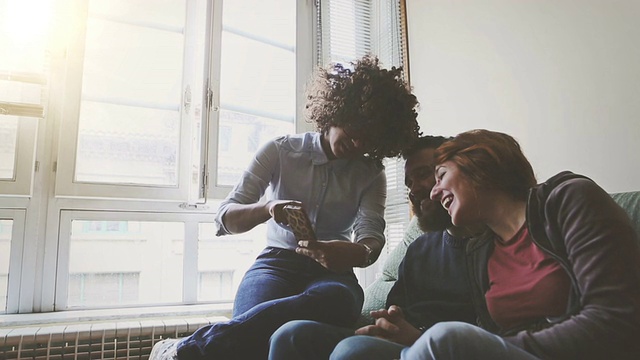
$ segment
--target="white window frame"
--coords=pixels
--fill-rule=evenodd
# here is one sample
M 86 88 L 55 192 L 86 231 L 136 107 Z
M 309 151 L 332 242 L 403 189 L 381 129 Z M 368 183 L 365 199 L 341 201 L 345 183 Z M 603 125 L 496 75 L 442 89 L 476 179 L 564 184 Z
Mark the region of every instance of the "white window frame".
M 32 195 L 33 179 L 36 164 L 35 159 L 37 134 L 38 130 L 38 123 L 42 119 L 31 117 L 19 117 L 18 120 L 14 167 L 14 179 L 0 180 L 0 193 L 6 196 L 25 197 L 29 197 Z
M 216 178 L 218 141 L 220 72 L 221 60 L 220 55 L 222 28 L 222 10 L 223 0 L 208 0 L 207 54 L 210 65 L 205 69 L 205 94 L 192 94 L 192 96 L 202 96 L 203 104 L 211 104 L 202 110 L 203 117 L 201 134 L 192 134 L 191 123 L 183 118 L 181 122 L 181 132 L 178 187 L 161 187 L 155 186 L 82 183 L 74 181 L 75 165 L 79 119 L 80 103 L 79 96 L 82 85 L 82 55 L 84 47 L 84 35 L 86 31 L 86 21 L 74 33 L 74 38 L 67 52 L 68 69 L 77 69 L 77 71 L 69 71 L 65 81 L 65 92 L 72 95 L 65 99 L 64 121 L 58 154 L 55 197 L 113 199 L 115 194 L 122 199 L 133 199 L 160 200 L 184 203 L 185 207 L 194 208 L 205 203 L 209 199 L 223 199 L 233 186 L 218 186 L 208 179 Z M 306 83 L 314 68 L 313 0 L 296 1 L 296 22 L 297 30 L 295 54 L 296 58 L 296 108 L 295 131 L 299 132 L 313 130 L 313 125 L 307 123 L 302 114 L 305 99 L 304 90 Z M 202 143 L 198 196 L 190 196 L 189 181 L 191 175 L 190 144 L 193 137 L 199 137 Z M 88 0 L 75 0 L 79 4 L 75 9 L 86 19 L 88 15 Z M 183 95 L 188 85 L 186 75 L 183 87 Z
M 316 19 L 314 0 L 296 0 L 296 43 L 295 47 L 296 65 L 296 93 L 295 132 L 315 131 L 314 125 L 305 121 L 303 113 L 304 106 L 306 103 L 305 88 L 308 80 L 317 65 L 315 58 L 316 39 L 314 26 Z M 214 0 L 213 11 L 214 16 L 218 15 L 214 18 L 213 43 L 211 56 L 213 61 L 210 71 L 213 88 L 213 105 L 210 109 L 210 123 L 207 142 L 212 145 L 208 147 L 209 170 L 208 179 L 217 179 L 218 161 L 217 157 L 218 141 L 220 95 L 219 97 L 221 60 L 220 55 L 222 28 L 221 16 L 223 0 Z M 212 199 L 224 199 L 234 186 L 215 185 L 215 181 L 208 181 L 208 193 Z
M 173 197 L 161 196 L 166 189 L 151 189 L 148 196 L 158 200 L 148 201 L 137 201 L 130 199 L 112 199 L 108 191 L 116 191 L 114 186 L 96 185 L 76 188 L 69 192 L 60 183 L 61 176 L 66 176 L 65 183 L 71 184 L 72 172 L 58 161 L 56 174 L 55 195 L 49 202 L 46 231 L 47 244 L 44 259 L 44 268 L 58 271 L 43 271 L 40 296 L 36 295 L 34 300 L 41 311 L 53 311 L 65 308 L 68 289 L 68 256 L 69 238 L 62 235 L 68 233 L 71 219 L 90 219 L 98 216 L 100 220 L 117 219 L 133 220 L 142 215 L 142 219 L 183 221 L 188 232 L 185 239 L 197 239 L 197 222 L 212 222 L 219 202 L 232 188 L 230 187 L 214 188 L 213 184 L 207 183 L 208 197 L 205 193 L 206 204 L 202 199 L 187 203 L 187 192 Z M 215 163 L 217 148 L 217 121 L 219 97 L 216 90 L 219 86 L 220 74 L 219 55 L 222 24 L 218 17 L 222 8 L 222 0 L 210 0 L 208 4 L 210 13 L 209 28 L 210 60 L 208 89 L 211 90 L 212 102 L 208 112 L 203 109 L 203 113 L 209 116 L 203 123 L 202 128 L 206 136 L 202 139 L 206 152 L 204 174 L 210 176 L 208 169 L 216 169 Z M 306 102 L 303 90 L 314 68 L 314 15 L 313 0 L 297 0 L 296 75 L 296 131 L 312 130 L 312 126 L 304 121 L 301 104 Z M 73 141 L 58 140 L 58 158 L 65 156 L 72 160 L 76 157 L 69 146 L 75 149 L 78 121 L 76 116 L 70 127 L 74 129 L 69 134 L 59 128 L 69 128 L 59 125 L 55 132 L 68 134 Z M 197 270 L 185 271 L 183 303 L 187 304 L 197 302 Z M 79 95 L 81 83 L 81 71 L 74 74 L 68 74 L 64 84 L 68 88 L 73 83 Z M 185 245 L 185 263 L 194 264 L 197 257 L 197 248 Z M 81 68 L 83 62 L 80 58 L 67 55 L 63 68 L 73 67 Z M 84 31 L 74 32 L 76 47 L 84 42 Z M 85 190 L 93 190 L 98 187 L 104 187 L 99 193 L 93 192 L 94 197 L 86 196 Z M 73 11 L 87 11 L 86 0 L 75 0 L 84 2 L 84 9 L 75 7 Z M 68 122 L 70 117 L 60 115 L 61 122 Z M 75 111 L 77 115 L 79 104 L 78 100 Z M 134 187 L 137 192 L 145 189 Z M 205 99 L 209 94 L 201 94 Z
M 17 313 L 19 308 L 19 298 L 22 279 L 22 268 L 24 248 L 25 227 L 26 211 L 22 209 L 0 209 L 0 219 L 4 219 L 13 220 L 10 249 L 9 276 L 7 290 L 7 299 L 6 314 Z
M 181 111 L 180 140 L 178 166 L 178 187 L 163 186 L 127 185 L 84 183 L 74 181 L 80 108 L 80 96 L 82 89 L 83 56 L 85 47 L 85 36 L 87 29 L 87 22 L 89 15 L 89 0 L 75 0 L 76 5 L 74 9 L 83 21 L 78 26 L 67 50 L 66 55 L 68 64 L 64 90 L 68 94 L 64 101 L 64 122 L 60 136 L 59 154 L 57 163 L 56 196 L 61 197 L 110 198 L 137 199 L 160 199 L 170 201 L 186 201 L 189 196 L 189 176 L 190 160 L 189 162 L 191 131 L 190 123 L 185 119 L 184 106 L 184 93 L 191 79 L 183 72 Z M 185 67 L 189 62 L 188 45 L 190 40 L 188 34 L 185 38 Z M 192 13 L 189 4 L 195 3 L 187 0 L 187 14 Z M 188 24 L 182 31 L 188 31 Z
M 68 296 L 70 258 L 71 232 L 72 221 L 76 220 L 89 221 L 147 221 L 170 222 L 184 222 L 183 275 L 182 299 L 180 303 L 164 304 L 160 303 L 150 304 L 148 306 L 174 305 L 193 304 L 197 302 L 198 258 L 199 223 L 212 222 L 212 216 L 205 214 L 171 213 L 114 212 L 104 211 L 91 211 L 63 210 L 60 216 L 58 252 L 57 261 L 57 271 L 55 275 L 55 301 L 51 302 L 55 304 L 54 311 L 63 311 L 68 309 Z

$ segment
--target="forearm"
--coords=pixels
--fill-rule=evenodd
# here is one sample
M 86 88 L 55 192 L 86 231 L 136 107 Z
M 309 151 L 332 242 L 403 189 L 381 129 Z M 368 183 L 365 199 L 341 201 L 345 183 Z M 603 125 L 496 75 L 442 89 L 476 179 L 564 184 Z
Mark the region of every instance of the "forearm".
M 254 204 L 233 204 L 229 205 L 225 214 L 223 215 L 222 220 L 227 230 L 233 234 L 242 233 L 251 230 L 257 225 L 265 222 L 271 218 L 269 211 L 268 203 L 256 203 Z
M 363 238 L 356 243 L 362 245 L 363 252 L 359 262 L 354 266 L 359 267 L 366 267 L 372 264 L 376 261 L 380 254 L 383 246 L 381 246 L 380 241 L 374 238 Z

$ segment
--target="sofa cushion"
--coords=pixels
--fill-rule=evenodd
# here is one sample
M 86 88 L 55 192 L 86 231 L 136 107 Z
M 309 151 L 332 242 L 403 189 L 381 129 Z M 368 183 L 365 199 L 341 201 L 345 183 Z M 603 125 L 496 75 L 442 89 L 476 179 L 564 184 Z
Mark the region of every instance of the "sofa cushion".
M 633 192 L 626 192 L 616 193 L 610 194 L 616 203 L 622 207 L 627 213 L 629 215 L 638 236 L 640 242 L 640 191 L 635 191 Z
M 383 266 L 381 279 L 385 281 L 396 281 L 397 279 L 399 266 L 403 259 L 407 249 L 410 244 L 421 235 L 423 234 L 423 231 L 419 228 L 417 218 L 413 216 L 408 225 L 403 237 L 403 239 L 389 255 L 385 261 Z

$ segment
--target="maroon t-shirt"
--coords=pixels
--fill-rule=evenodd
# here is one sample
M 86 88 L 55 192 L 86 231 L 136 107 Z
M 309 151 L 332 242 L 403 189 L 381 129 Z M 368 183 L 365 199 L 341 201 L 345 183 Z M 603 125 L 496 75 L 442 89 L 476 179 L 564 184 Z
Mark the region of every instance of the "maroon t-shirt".
M 531 321 L 545 317 L 559 316 L 565 313 L 568 299 L 570 284 L 569 277 L 559 263 L 545 253 L 533 243 L 525 224 L 512 239 L 506 242 L 496 241 L 494 250 L 488 262 L 488 272 L 490 287 L 485 296 L 489 313 L 496 323 L 505 329 L 525 324 Z

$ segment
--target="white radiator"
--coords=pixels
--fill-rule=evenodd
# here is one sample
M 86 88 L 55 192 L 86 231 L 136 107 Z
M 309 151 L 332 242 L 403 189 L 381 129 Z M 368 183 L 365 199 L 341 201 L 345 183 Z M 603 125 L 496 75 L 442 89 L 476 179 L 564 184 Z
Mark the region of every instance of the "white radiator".
M 26 359 L 41 360 L 80 360 L 91 359 L 144 360 L 148 359 L 152 346 L 160 340 L 168 337 L 174 338 L 187 336 L 202 326 L 228 319 L 219 315 L 214 317 L 182 318 L 163 320 L 116 321 L 46 326 L 32 326 L 16 328 L 0 328 L 0 360 Z

